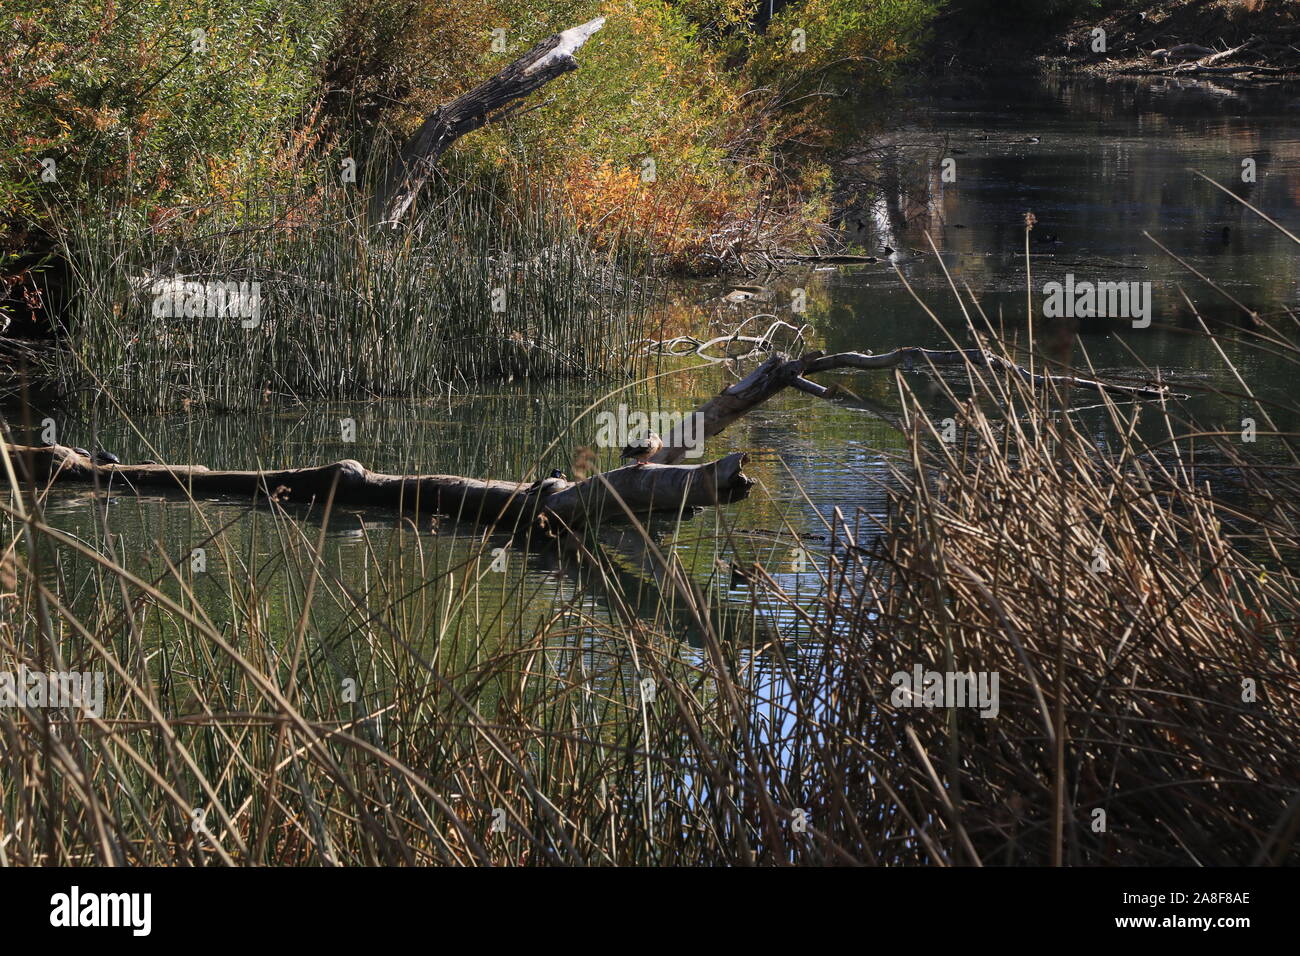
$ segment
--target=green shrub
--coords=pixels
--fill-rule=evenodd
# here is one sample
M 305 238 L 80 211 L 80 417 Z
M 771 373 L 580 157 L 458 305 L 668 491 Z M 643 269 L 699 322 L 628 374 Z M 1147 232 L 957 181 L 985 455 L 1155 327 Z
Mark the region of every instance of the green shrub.
M 234 195 L 254 182 L 265 188 L 278 172 L 278 160 L 300 112 L 316 92 L 316 69 L 327 50 L 335 19 L 324 7 L 309 0 L 153 0 L 111 4 L 96 0 L 13 0 L 5 6 L 6 54 L 0 62 L 0 82 L 9 94 L 0 99 L 0 195 L 8 220 L 39 219 L 50 196 L 75 200 L 96 189 L 151 208 L 158 214 L 176 204 Z M 43 158 L 54 159 L 56 182 L 41 181 Z

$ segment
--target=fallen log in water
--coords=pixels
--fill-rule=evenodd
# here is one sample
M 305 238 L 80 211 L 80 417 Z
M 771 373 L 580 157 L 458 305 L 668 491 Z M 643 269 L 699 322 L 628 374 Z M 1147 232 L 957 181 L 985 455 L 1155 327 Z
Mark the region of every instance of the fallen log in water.
M 742 471 L 747 456 L 737 452 L 703 465 L 678 465 L 689 449 L 717 434 L 788 386 L 823 399 L 837 395 L 837 386 L 822 386 L 805 376 L 827 371 L 954 366 L 999 369 L 1035 384 L 1103 392 L 1134 398 L 1163 398 L 1172 395 L 1164 386 L 1128 386 L 1073 377 L 1034 374 L 996 353 L 980 349 L 932 350 L 910 347 L 879 354 L 844 352 L 827 355 L 816 351 L 794 358 L 778 353 L 704 404 L 664 438 L 662 448 L 643 465 L 622 467 L 577 481 L 551 477 L 531 484 L 445 475 L 392 475 L 373 472 L 351 458 L 320 467 L 269 471 L 217 471 L 202 465 L 102 464 L 70 447 L 4 445 L 21 481 L 33 480 L 40 486 L 57 481 L 92 481 L 116 487 L 183 491 L 194 497 L 229 497 L 290 502 L 390 508 L 406 513 L 441 514 L 483 525 L 539 528 L 553 534 L 610 519 L 733 503 L 746 497 L 753 483 Z
M 203 465 L 101 464 L 67 446 L 40 446 L 4 445 L 21 483 L 33 479 L 40 487 L 53 482 L 92 482 L 122 490 L 183 491 L 196 498 L 229 497 L 243 500 L 325 504 L 332 497 L 335 506 L 388 507 L 405 513 L 438 514 L 486 525 L 531 526 L 553 533 L 625 514 L 624 508 L 638 515 L 731 503 L 746 497 L 753 483 L 742 471 L 746 456 L 738 452 L 706 464 L 625 466 L 579 481 L 550 478 L 533 484 L 442 475 L 393 475 L 374 472 L 349 459 L 318 467 L 267 471 L 213 470 Z

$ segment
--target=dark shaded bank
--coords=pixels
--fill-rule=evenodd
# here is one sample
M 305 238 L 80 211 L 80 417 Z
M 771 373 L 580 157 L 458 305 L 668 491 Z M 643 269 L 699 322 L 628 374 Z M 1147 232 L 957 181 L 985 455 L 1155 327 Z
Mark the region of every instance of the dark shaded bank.
M 936 20 L 926 62 L 926 76 L 999 77 L 1037 74 L 1049 70 L 1082 72 L 1097 75 L 1150 75 L 1191 76 L 1240 83 L 1293 82 L 1300 80 L 1300 5 L 1260 0 L 1056 0 L 954 0 Z

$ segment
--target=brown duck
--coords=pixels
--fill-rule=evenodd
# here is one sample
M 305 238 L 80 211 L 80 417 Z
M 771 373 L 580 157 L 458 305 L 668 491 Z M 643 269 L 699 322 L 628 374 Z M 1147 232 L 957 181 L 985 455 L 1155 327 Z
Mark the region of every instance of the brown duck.
M 648 431 L 630 439 L 628 444 L 621 452 L 621 458 L 635 461 L 638 467 L 644 466 L 646 462 L 663 448 L 663 441 L 654 431 Z

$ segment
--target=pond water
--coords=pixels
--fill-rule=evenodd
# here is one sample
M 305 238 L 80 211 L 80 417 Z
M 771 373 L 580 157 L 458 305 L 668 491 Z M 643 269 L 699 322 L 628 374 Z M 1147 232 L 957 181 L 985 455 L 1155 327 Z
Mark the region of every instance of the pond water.
M 895 252 L 876 264 L 826 267 L 805 264 L 781 275 L 755 278 L 771 290 L 740 304 L 722 301 L 727 285 L 697 282 L 675 289 L 676 304 L 664 311 L 664 336 L 687 332 L 706 339 L 763 312 L 807 327 L 803 339 L 815 349 L 884 351 L 903 344 L 944 348 L 973 341 L 948 277 L 975 299 L 990 322 L 1025 338 L 1027 285 L 1042 350 L 1094 368 L 1098 377 L 1141 382 L 1158 372 L 1193 394 L 1182 411 L 1205 427 L 1237 430 L 1255 408 L 1198 324 L 1197 313 L 1219 334 L 1223 351 L 1262 400 L 1287 405 L 1296 399 L 1295 370 L 1268 354 L 1236 299 L 1284 336 L 1294 337 L 1299 299 L 1296 244 L 1195 174 L 1198 169 L 1291 228 L 1300 228 L 1300 116 L 1286 97 L 1188 84 L 1059 80 L 1030 85 L 930 90 L 904 104 L 898 121 L 840 172 L 846 231 L 872 253 Z M 352 457 L 377 470 L 534 479 L 557 467 L 571 473 L 580 449 L 594 445 L 595 412 L 624 403 L 633 408 L 686 412 L 744 372 L 731 366 L 694 360 L 662 360 L 655 381 L 617 392 L 622 383 L 515 384 L 429 400 L 356 402 L 306 408 L 269 405 L 261 416 L 211 417 L 198 410 L 123 424 L 103 400 L 81 418 L 45 408 L 6 414 L 19 439 L 49 414 L 65 443 L 112 449 L 125 461 L 201 462 L 215 468 L 299 467 Z M 879 414 L 790 392 L 780 396 L 709 443 L 709 457 L 740 449 L 753 455 L 746 470 L 758 483 L 749 501 L 664 530 L 661 546 L 674 548 L 695 580 L 724 592 L 751 627 L 749 590 L 729 577 L 728 562 L 761 560 L 786 587 L 812 593 L 815 577 L 796 568 L 802 548 L 817 561 L 833 508 L 860 522 L 883 510 L 888 454 L 904 448 L 904 438 Z M 146 498 L 58 487 L 47 504 L 51 521 L 99 547 L 112 546 L 133 564 L 162 573 L 160 549 L 181 562 L 212 527 L 228 526 L 242 566 L 260 567 L 282 549 L 281 530 L 262 512 L 235 503 L 205 502 L 198 514 L 180 499 Z M 325 542 L 326 561 L 344 576 L 361 574 L 366 553 L 409 544 L 413 534 L 439 567 L 452 567 L 478 547 L 469 533 L 439 526 L 404 527 L 389 514 L 333 515 Z M 504 638 L 514 616 L 494 613 L 483 603 L 523 601 L 543 616 L 576 587 L 571 572 L 554 555 L 517 553 L 496 576 L 485 573 L 471 625 Z M 1074 281 L 1151 283 L 1151 325 L 1138 329 L 1128 320 L 1044 321 L 1044 285 Z M 844 376 L 854 393 L 886 411 L 899 406 L 891 374 Z M 629 544 L 627 588 L 637 592 L 646 560 Z M 941 403 L 923 372 L 909 372 L 911 387 Z M 1280 430 L 1295 430 L 1295 415 L 1279 407 L 1273 418 Z M 356 441 L 342 441 L 341 419 L 356 421 Z M 1260 437 L 1259 452 L 1282 453 L 1276 439 Z M 1255 160 L 1255 182 L 1241 182 L 1245 159 Z M 791 297 L 805 289 L 807 311 L 794 313 Z M 1024 214 L 1036 216 L 1026 259 Z M 208 571 L 219 581 L 224 559 L 214 553 Z M 595 449 L 602 466 L 614 465 L 615 451 Z M 943 159 L 954 159 L 955 181 L 944 181 Z M 1144 231 L 1186 262 L 1184 267 L 1160 250 Z M 312 515 L 303 523 L 313 539 L 320 529 Z M 927 234 L 939 249 L 947 275 L 929 248 Z

